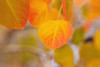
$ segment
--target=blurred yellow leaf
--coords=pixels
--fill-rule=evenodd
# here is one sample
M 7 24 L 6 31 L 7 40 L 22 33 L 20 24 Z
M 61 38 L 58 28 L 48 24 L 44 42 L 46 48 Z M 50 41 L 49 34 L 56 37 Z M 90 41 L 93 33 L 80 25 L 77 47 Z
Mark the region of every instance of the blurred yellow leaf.
M 95 33 L 94 38 L 94 45 L 97 50 L 100 50 L 100 30 L 99 30 Z
M 2 25 L 10 29 L 23 29 L 25 25 L 27 22 L 28 15 L 29 11 L 29 5 L 28 0 L 0 0 L 0 25 Z
M 83 60 L 87 62 L 91 60 L 96 58 L 100 58 L 100 51 L 98 51 L 94 48 L 93 44 L 89 43 L 87 43 L 83 45 L 82 46 L 80 50 L 80 56 Z
M 64 45 L 63 47 L 59 48 L 58 48 L 55 50 L 54 55 L 55 61 L 61 65 L 61 67 L 74 67 L 74 59 L 73 52 L 69 45 Z
M 67 43 L 67 42 L 70 38 L 71 37 L 73 32 L 71 24 L 70 25 L 67 21 L 61 20 L 50 20 L 52 21 L 48 21 L 40 25 L 39 30 L 38 28 L 38 32 L 40 39 L 48 48 L 53 49 L 58 48 L 62 46 L 66 43 Z
M 92 60 L 86 63 L 85 67 L 100 67 L 100 59 L 96 59 Z

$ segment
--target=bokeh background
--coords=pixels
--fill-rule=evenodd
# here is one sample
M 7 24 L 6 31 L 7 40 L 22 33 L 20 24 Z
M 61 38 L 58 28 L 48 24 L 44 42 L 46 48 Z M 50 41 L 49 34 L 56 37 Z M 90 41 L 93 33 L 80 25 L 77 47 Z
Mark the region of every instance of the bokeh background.
M 100 67 L 100 7 L 99 0 L 92 0 L 90 1 L 82 7 L 77 7 L 73 6 L 72 9 L 73 10 L 72 13 L 71 21 L 70 21 L 73 27 L 74 31 L 73 35 L 69 41 L 63 47 L 53 50 L 48 49 L 41 41 L 38 36 L 37 30 L 39 29 L 37 28 L 31 27 L 29 23 L 29 20 L 28 22 L 23 30 L 11 30 L 6 28 L 2 26 L 0 26 L 0 67 Z M 88 5 L 91 3 L 93 6 Z M 57 5 L 59 5 L 58 3 Z

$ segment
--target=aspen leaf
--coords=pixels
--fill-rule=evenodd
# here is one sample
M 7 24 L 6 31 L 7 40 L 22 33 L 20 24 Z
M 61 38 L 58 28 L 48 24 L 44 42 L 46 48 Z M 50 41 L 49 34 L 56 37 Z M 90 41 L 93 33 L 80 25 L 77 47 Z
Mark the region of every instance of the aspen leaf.
M 36 7 L 33 7 L 31 8 L 32 10 L 30 10 L 29 22 L 30 21 L 32 27 L 33 26 L 33 27 L 39 27 L 40 24 L 42 24 L 43 22 L 45 22 L 45 21 L 49 21 L 49 20 L 63 19 L 62 15 L 60 14 L 59 17 L 57 18 L 58 15 L 58 10 L 56 8 L 48 9 L 46 4 L 45 4 L 45 2 L 41 1 L 38 2 L 37 0 L 36 2 L 34 1 L 34 3 L 31 2 L 32 3 L 32 6 L 36 6 Z M 40 3 L 41 5 L 38 4 L 39 6 L 38 7 L 36 5 L 38 5 L 36 4 L 36 5 L 34 3 Z M 43 6 L 41 6 L 42 4 Z M 37 11 L 35 11 L 36 9 Z M 40 9 L 40 8 L 42 8 Z M 34 5 L 33 5 L 34 4 Z M 44 5 L 43 4 L 44 4 Z M 43 7 L 44 7 L 44 8 Z M 43 8 L 43 9 L 42 9 Z M 42 9 L 42 10 L 41 10 Z M 36 14 L 35 14 L 36 13 Z
M 42 0 L 45 2 L 49 5 L 50 4 L 52 0 Z
M 82 46 L 80 50 L 80 57 L 83 59 L 85 59 L 83 60 L 87 62 L 93 59 L 98 58 L 100 59 L 100 51 L 98 51 L 94 48 L 93 44 L 89 43 L 87 43 L 83 45 Z
M 61 67 L 74 67 L 74 59 L 73 52 L 69 45 L 64 45 L 63 47 L 55 49 L 54 53 L 54 57 L 55 61 L 61 65 Z
M 82 11 L 83 9 L 83 16 L 85 12 L 85 16 L 86 20 L 94 21 L 92 20 L 99 18 L 100 18 L 100 9 L 99 11 L 100 7 L 100 3 L 99 5 L 100 0 L 90 0 L 89 3 L 88 2 L 86 6 L 85 4 L 85 10 L 83 7 Z
M 92 9 L 98 10 L 99 7 L 100 9 L 100 3 L 99 5 L 100 0 L 90 0 L 89 5 Z
M 40 0 L 41 1 L 35 0 L 31 0 L 29 1 L 30 3 L 30 8 L 29 19 L 31 26 L 36 27 L 38 26 L 38 23 L 44 20 L 45 20 L 46 16 L 45 16 L 47 13 L 48 8 L 46 3 Z M 41 7 L 41 5 L 42 5 L 42 6 Z
M 62 20 L 63 18 L 62 14 L 60 14 L 59 13 L 57 9 L 55 8 L 51 8 L 53 9 L 48 10 L 48 12 L 46 16 L 46 20 L 44 21 L 53 20 L 58 20 L 56 19 Z M 59 16 L 57 15 L 59 14 Z
M 81 27 L 77 29 L 76 28 L 75 32 L 74 32 L 71 40 L 73 41 L 71 42 L 77 45 L 80 45 L 84 40 L 85 32 L 83 27 Z
M 29 9 L 29 5 L 28 0 L 0 0 L 0 25 L 2 25 L 10 29 L 23 29 L 24 27 L 27 22 L 28 15 L 29 11 L 28 13 Z
M 100 30 L 99 30 L 95 33 L 94 38 L 94 45 L 97 50 L 100 50 Z
M 94 59 L 90 61 L 85 64 L 85 67 L 100 67 L 100 59 Z
M 71 37 L 73 32 L 72 27 L 67 21 L 61 20 L 50 20 L 52 21 L 48 21 L 40 25 L 38 32 L 38 34 L 40 38 L 40 39 L 44 44 L 45 45 L 49 48 L 52 49 L 58 48 L 62 46 L 66 43 L 67 43 L 67 42 L 70 38 Z
M 75 7 L 81 7 L 85 5 L 87 3 L 88 3 L 89 0 L 73 0 L 73 3 Z

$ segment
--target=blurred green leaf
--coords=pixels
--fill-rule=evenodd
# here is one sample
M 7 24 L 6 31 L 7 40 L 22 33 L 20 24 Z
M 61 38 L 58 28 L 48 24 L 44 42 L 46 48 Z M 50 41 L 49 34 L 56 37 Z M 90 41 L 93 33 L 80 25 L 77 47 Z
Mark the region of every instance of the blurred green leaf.
M 84 40 L 85 32 L 83 28 L 81 27 L 77 29 L 76 29 L 73 35 L 71 40 L 73 44 L 74 43 L 76 45 L 80 45 Z

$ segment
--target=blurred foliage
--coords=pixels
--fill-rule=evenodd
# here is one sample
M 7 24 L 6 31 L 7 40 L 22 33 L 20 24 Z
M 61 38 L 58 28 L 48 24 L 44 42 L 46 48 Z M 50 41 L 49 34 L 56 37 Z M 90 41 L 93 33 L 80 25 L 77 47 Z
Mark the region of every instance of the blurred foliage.
M 85 67 L 100 67 L 100 59 L 94 59 L 86 63 Z
M 99 30 L 95 33 L 94 38 L 94 47 L 98 50 L 100 51 L 100 30 Z
M 28 0 L 0 0 L 0 25 L 4 25 L 2 26 L 0 26 L 0 67 L 100 67 L 100 4 L 100 0 L 66 0 L 66 18 L 64 18 L 63 13 L 63 7 L 62 0 L 29 0 L 30 5 L 29 18 L 28 15 L 28 11 L 29 7 Z M 44 41 L 48 41 L 45 43 L 50 43 L 46 45 L 56 48 L 55 47 L 62 46 L 61 48 L 58 48 L 53 51 L 54 50 L 50 50 L 45 46 L 44 45 L 39 38 L 38 33 L 38 29 L 39 30 L 41 31 L 39 33 L 39 35 L 42 35 L 41 39 L 45 38 L 44 39 Z M 64 38 L 66 38 L 71 37 L 72 32 L 71 27 L 65 25 L 72 22 L 74 31 L 72 37 L 69 41 L 68 40 L 68 44 L 61 44 L 62 42 L 66 43 Z M 55 22 L 57 20 L 61 21 L 58 23 L 57 23 L 59 27 L 57 29 Z M 51 21 L 50 20 L 54 22 L 48 22 L 51 24 L 47 24 L 46 27 L 44 22 L 45 22 Z M 56 46 L 50 42 L 53 40 L 54 43 L 55 43 L 54 41 L 57 41 L 56 44 Z M 41 25 L 44 23 L 43 28 L 39 29 L 41 23 Z M 21 29 L 22 30 L 9 30 L 11 29 Z M 67 22 L 69 22 L 64 24 L 63 24 L 63 20 Z M 28 19 L 28 22 L 26 22 L 26 19 Z M 61 35 L 64 34 L 65 36 Z M 10 29 L 6 29 L 9 28 L 11 28 Z M 57 37 L 54 37 L 56 36 L 57 34 Z M 52 34 L 55 34 L 55 36 L 54 35 Z M 43 32 L 43 36 L 42 34 Z
M 71 40 L 73 44 L 78 45 L 80 45 L 84 40 L 85 32 L 83 27 L 78 27 L 80 28 L 77 28 L 74 32 Z
M 20 40 L 20 45 L 23 47 L 29 48 L 36 47 L 37 46 L 36 42 L 37 44 L 35 37 L 31 35 L 29 35 L 22 37 Z
M 80 57 L 86 62 L 90 61 L 91 60 L 96 58 L 100 59 L 100 51 L 97 51 L 94 47 L 92 43 L 86 43 L 83 45 L 82 46 L 80 49 Z
M 66 45 L 60 48 L 56 49 L 55 50 L 54 55 L 55 61 L 61 65 L 61 67 L 74 67 L 74 62 L 73 61 L 74 57 L 73 52 L 69 45 L 66 44 Z
M 39 56 L 37 54 L 30 52 L 22 51 L 24 52 L 20 52 L 20 56 L 19 54 L 22 64 L 23 62 L 24 64 L 29 62 L 30 61 L 34 60 L 35 63 L 35 60 L 39 59 Z

